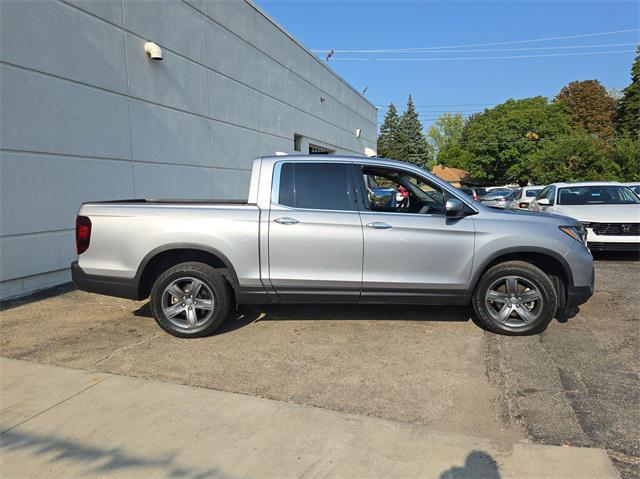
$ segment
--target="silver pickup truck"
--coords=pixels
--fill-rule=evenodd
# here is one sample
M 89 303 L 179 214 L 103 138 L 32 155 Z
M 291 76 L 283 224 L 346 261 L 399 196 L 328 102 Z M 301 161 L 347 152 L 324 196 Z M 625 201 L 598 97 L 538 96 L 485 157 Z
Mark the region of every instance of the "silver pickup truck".
M 359 157 L 278 156 L 255 159 L 248 200 L 237 201 L 167 200 L 133 200 L 83 203 L 76 220 L 76 243 L 79 260 L 72 264 L 73 279 L 80 290 L 139 300 L 150 296 L 150 309 L 161 328 L 178 337 L 198 337 L 212 333 L 226 318 L 231 308 L 241 304 L 324 302 L 349 303 L 472 304 L 479 320 L 489 331 L 505 334 L 533 334 L 544 330 L 556 313 L 574 309 L 592 295 L 594 282 L 592 258 L 585 244 L 585 229 L 574 219 L 540 213 L 503 211 L 480 205 L 446 182 L 411 164 L 383 159 Z

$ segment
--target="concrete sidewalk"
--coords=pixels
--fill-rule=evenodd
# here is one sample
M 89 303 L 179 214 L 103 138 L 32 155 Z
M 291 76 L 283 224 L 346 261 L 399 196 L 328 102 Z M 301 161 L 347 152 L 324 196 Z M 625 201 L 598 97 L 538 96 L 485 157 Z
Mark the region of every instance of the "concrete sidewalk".
M 0 358 L 0 473 L 1 477 L 162 477 L 185 478 L 226 477 L 420 477 L 450 479 L 457 478 L 617 478 L 605 452 L 600 449 L 560 447 L 518 443 L 508 450 L 501 450 L 490 441 L 480 438 L 442 433 L 423 427 L 230 393 Z

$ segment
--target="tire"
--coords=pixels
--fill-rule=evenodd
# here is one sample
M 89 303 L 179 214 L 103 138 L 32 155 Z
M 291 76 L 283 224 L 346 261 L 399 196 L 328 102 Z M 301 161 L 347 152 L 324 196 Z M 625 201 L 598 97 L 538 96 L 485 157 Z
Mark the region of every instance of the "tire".
M 214 332 L 227 318 L 230 308 L 232 296 L 229 283 L 213 268 L 207 264 L 196 262 L 186 262 L 171 267 L 159 276 L 155 282 L 151 291 L 150 300 L 151 311 L 158 325 L 171 335 L 182 338 L 192 338 L 208 336 Z M 194 295 L 192 289 L 196 290 Z
M 506 335 L 528 335 L 537 334 L 544 331 L 555 315 L 558 303 L 557 295 L 552 280 L 541 270 L 532 264 L 521 261 L 509 261 L 494 266 L 484 273 L 477 286 L 472 299 L 473 306 L 480 322 L 489 330 L 496 333 Z

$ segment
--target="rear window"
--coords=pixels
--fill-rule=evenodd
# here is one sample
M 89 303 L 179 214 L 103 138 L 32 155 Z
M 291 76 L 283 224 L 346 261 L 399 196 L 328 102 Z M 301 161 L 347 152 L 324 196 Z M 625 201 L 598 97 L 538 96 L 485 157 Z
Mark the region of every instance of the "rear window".
M 541 189 L 534 189 L 532 190 L 526 190 L 525 195 L 526 193 L 526 197 L 534 198 L 535 197 L 543 190 Z
M 279 204 L 297 208 L 335 210 L 353 210 L 355 206 L 350 189 L 348 164 L 318 163 L 285 163 L 281 166 L 279 189 Z

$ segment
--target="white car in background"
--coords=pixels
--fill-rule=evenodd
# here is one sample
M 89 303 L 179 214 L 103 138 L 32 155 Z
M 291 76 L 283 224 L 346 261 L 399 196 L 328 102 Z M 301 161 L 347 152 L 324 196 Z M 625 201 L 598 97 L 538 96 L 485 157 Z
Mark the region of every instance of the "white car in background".
M 587 228 L 587 241 L 591 251 L 640 251 L 640 197 L 636 196 L 628 187 L 621 183 L 605 182 L 584 182 L 582 183 L 557 183 L 549 185 L 543 189 L 529 205 L 529 209 L 533 211 L 540 211 L 568 216 L 577 219 Z
M 634 193 L 640 197 L 640 183 L 625 183 L 625 187 L 626 186 L 631 189 Z
M 521 188 L 518 194 L 512 201 L 509 207 L 511 209 L 529 210 L 529 205 L 534 198 L 543 190 L 544 186 L 527 186 Z

